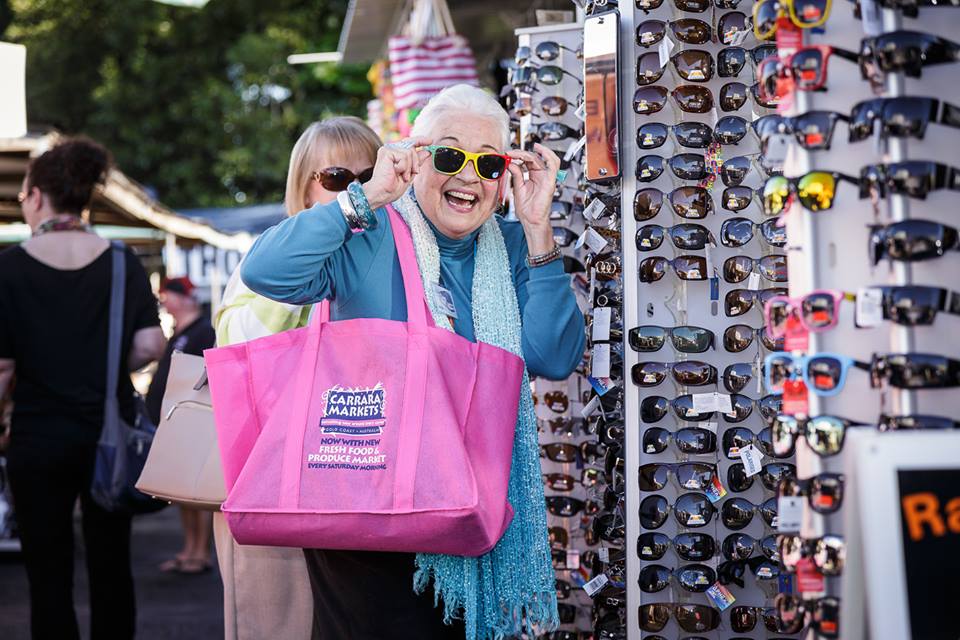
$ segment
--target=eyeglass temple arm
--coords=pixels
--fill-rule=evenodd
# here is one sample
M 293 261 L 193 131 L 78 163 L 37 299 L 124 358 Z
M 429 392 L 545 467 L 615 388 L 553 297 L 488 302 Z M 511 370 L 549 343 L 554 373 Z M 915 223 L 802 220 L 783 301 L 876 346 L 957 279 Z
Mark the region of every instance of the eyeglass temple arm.
M 851 62 L 858 63 L 860 58 L 859 54 L 852 51 L 841 48 L 831 47 L 831 52 L 836 55 Z

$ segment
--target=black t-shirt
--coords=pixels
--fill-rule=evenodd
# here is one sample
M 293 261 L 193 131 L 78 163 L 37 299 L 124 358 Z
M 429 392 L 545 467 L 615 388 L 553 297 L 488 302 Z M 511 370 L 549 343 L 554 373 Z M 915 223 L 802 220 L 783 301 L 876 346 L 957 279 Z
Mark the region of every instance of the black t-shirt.
M 111 250 L 107 250 L 84 268 L 73 270 L 62 270 L 43 264 L 17 245 L 0 253 L 0 358 L 15 360 L 12 432 L 14 438 L 56 438 L 66 442 L 89 443 L 98 439 L 102 424 L 106 382 L 109 305 L 112 276 Z M 118 396 L 121 414 L 129 421 L 134 418 L 133 391 L 127 364 L 134 333 L 141 329 L 159 325 L 157 302 L 150 288 L 146 272 L 135 254 L 127 247 L 125 300 Z
M 146 404 L 149 415 L 154 424 L 159 425 L 161 416 L 162 402 L 167 383 L 173 351 L 178 351 L 188 354 L 200 356 L 204 350 L 213 347 L 216 339 L 214 330 L 208 319 L 201 316 L 181 331 L 177 331 L 169 341 L 165 352 L 160 361 L 149 388 L 146 399 Z

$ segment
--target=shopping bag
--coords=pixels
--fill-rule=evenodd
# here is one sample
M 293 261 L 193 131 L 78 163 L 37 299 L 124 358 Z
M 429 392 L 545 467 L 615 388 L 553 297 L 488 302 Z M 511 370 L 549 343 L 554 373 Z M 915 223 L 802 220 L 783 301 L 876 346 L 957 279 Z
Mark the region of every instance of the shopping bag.
M 470 341 L 434 325 L 425 300 L 409 230 L 400 215 L 388 208 L 404 283 L 408 320 L 358 319 L 330 322 L 327 302 L 306 327 L 204 352 L 228 494 L 222 509 L 238 543 L 314 548 L 439 553 L 473 556 L 488 552 L 503 534 L 513 515 L 507 497 L 514 434 L 524 364 L 518 356 L 489 344 Z

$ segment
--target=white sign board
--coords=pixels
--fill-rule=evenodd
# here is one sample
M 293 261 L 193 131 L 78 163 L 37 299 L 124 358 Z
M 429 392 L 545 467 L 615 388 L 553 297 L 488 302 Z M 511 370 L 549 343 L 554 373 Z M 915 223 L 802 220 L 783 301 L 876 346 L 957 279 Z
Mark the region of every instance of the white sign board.
M 0 138 L 17 138 L 25 136 L 27 132 L 26 103 L 25 96 L 25 78 L 26 46 L 0 42 L 0 106 Z

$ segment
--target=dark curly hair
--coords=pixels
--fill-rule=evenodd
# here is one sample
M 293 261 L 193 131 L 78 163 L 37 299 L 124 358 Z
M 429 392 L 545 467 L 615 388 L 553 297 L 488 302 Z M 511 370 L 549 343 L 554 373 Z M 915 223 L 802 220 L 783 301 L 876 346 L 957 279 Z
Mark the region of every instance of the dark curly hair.
M 112 161 L 109 153 L 103 146 L 92 140 L 84 137 L 67 138 L 31 161 L 27 173 L 27 189 L 37 188 L 46 196 L 51 199 L 53 208 L 58 212 L 79 215 L 90 203 L 94 188 L 98 183 L 102 183 Z

